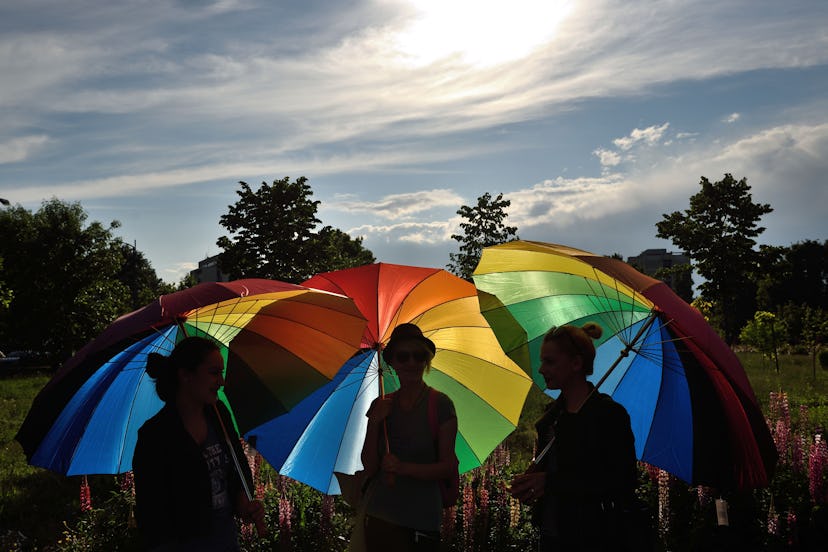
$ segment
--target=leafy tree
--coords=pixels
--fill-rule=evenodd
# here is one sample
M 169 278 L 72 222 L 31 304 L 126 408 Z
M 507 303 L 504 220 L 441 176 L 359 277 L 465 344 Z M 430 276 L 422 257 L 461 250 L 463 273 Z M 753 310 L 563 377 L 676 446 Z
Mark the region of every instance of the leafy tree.
M 721 318 L 724 337 L 728 343 L 733 343 L 739 331 L 755 310 L 756 286 L 750 277 L 757 267 L 758 255 L 754 248 L 756 243 L 754 239 L 766 229 L 756 226 L 761 216 L 772 211 L 771 205 L 754 203 L 746 179 L 735 180 L 731 174 L 726 174 L 721 181 L 711 183 L 705 176 L 700 181 L 701 191 L 690 197 L 690 207 L 686 211 L 663 214 L 663 219 L 656 224 L 658 237 L 670 239 L 693 259 L 696 269 L 705 280 L 699 287 L 703 295 L 713 302 Z
M 0 311 L 7 309 L 10 303 L 13 296 L 13 292 L 7 285 L 4 278 L 3 273 L 3 260 L 0 256 Z
M 765 311 L 757 311 L 754 315 L 753 319 L 749 321 L 741 331 L 740 336 L 740 341 L 744 344 L 762 353 L 763 357 L 776 359 L 776 369 L 778 372 L 778 344 L 781 337 L 784 336 L 784 328 L 773 313 Z
M 657 269 L 654 277 L 667 283 L 677 295 L 689 303 L 693 300 L 692 277 L 692 267 L 687 264 L 670 266 Z
M 3 340 L 20 348 L 44 351 L 54 359 L 61 360 L 68 357 L 114 318 L 128 309 L 128 290 L 114 278 L 124 261 L 118 251 L 119 241 L 113 237 L 112 230 L 120 226 L 116 220 L 107 227 L 96 221 L 86 226 L 87 215 L 79 203 L 67 203 L 53 199 L 44 202 L 36 214 L 17 206 L 0 212 L 0 232 L 4 237 L 0 252 L 8 262 L 5 270 L 7 281 L 14 293 L 9 309 L 3 313 Z
M 160 295 L 172 292 L 175 288 L 159 278 L 146 257 L 136 246 L 120 242 L 119 251 L 123 260 L 121 268 L 117 275 L 117 279 L 129 290 L 130 304 L 130 310 L 141 308 L 155 299 Z
M 828 240 L 821 243 L 813 239 L 793 244 L 789 247 L 778 247 L 764 246 L 760 247 L 760 262 L 756 277 L 758 281 L 757 304 L 767 310 L 777 310 L 786 304 L 806 305 L 816 308 L 828 309 Z
M 66 203 L 55 198 L 44 202 L 36 213 L 18 206 L 0 211 L 0 254 L 5 260 L 4 279 L 14 294 L 7 310 L 0 310 L 0 342 L 22 349 L 31 349 L 44 352 L 55 362 L 61 362 L 94 337 L 115 318 L 133 309 L 130 289 L 121 279 L 125 268 L 124 243 L 112 233 L 120 225 L 116 220 L 106 227 L 98 221 L 87 224 L 87 215 L 79 203 Z
M 218 238 L 217 244 L 223 250 L 219 258 L 220 269 L 232 278 L 259 277 L 298 283 L 319 272 L 356 266 L 374 262 L 373 254 L 362 247 L 362 239 L 353 239 L 342 231 L 327 226 L 316 232 L 316 227 L 322 222 L 315 216 L 320 202 L 312 199 L 312 191 L 304 176 L 292 182 L 286 177 L 271 184 L 264 183 L 255 191 L 246 182 L 240 182 L 239 198 L 221 218 L 220 223 L 231 235 Z
M 813 378 L 816 379 L 816 365 L 817 355 L 822 345 L 828 338 L 828 312 L 820 308 L 814 308 L 806 305 L 803 310 L 802 338 L 802 342 L 811 358 L 812 362 Z
M 450 264 L 446 266 L 452 273 L 469 281 L 479 261 L 483 248 L 517 239 L 517 227 L 505 226 L 504 220 L 508 217 L 506 210 L 512 202 L 503 198 L 503 193 L 499 194 L 494 200 L 488 192 L 477 198 L 477 204 L 473 206 L 462 206 L 456 213 L 466 220 L 460 223 L 463 234 L 454 234 L 450 237 L 459 242 L 459 253 L 450 253 Z

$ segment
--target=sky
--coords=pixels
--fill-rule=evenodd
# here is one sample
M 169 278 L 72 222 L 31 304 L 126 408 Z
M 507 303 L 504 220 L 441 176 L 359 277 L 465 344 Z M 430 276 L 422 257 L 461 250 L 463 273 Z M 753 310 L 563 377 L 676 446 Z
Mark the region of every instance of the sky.
M 81 203 L 91 221 L 121 221 L 116 233 L 146 255 L 161 278 L 174 283 L 206 256 L 219 253 L 220 217 L 236 199 L 240 180 L 254 186 L 282 178 L 308 177 L 322 222 L 362 238 L 378 261 L 442 268 L 457 249 L 458 209 L 487 192 L 510 199 L 509 220 L 521 238 L 564 244 L 601 254 L 637 255 L 646 248 L 679 249 L 654 235 L 662 214 L 686 209 L 702 175 L 718 181 L 727 173 L 747 178 L 755 202 L 769 203 L 775 210 L 762 218 L 760 243 L 787 246 L 807 239 L 828 240 L 828 1 L 683 0 L 609 2 L 598 0 L 305 0 L 301 2 L 258 0 L 0 1 L 0 197 L 35 211 L 48 198 Z

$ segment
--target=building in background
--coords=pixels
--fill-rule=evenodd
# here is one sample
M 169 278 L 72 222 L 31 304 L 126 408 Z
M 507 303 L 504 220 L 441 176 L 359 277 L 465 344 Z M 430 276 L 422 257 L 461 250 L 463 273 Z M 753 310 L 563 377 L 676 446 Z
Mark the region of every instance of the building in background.
M 208 257 L 198 263 L 198 268 L 191 271 L 190 273 L 197 283 L 208 282 L 225 282 L 229 281 L 229 277 L 220 271 L 218 263 L 219 254 L 214 256 Z
M 627 263 L 644 273 L 650 276 L 661 280 L 668 284 L 678 295 L 688 301 L 692 298 L 692 282 L 690 278 L 690 258 L 682 252 L 677 253 L 669 252 L 665 249 L 647 249 L 637 256 L 628 257 Z M 685 271 L 675 269 L 677 267 L 687 267 Z

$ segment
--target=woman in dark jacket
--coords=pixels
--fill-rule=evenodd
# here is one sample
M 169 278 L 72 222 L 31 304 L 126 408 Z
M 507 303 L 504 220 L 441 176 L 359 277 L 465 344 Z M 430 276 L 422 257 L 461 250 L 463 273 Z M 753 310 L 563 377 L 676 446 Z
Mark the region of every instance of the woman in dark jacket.
M 224 430 L 232 432 L 230 441 L 249 484 L 251 476 L 227 409 L 218 399 L 217 393 L 223 385 L 224 362 L 217 345 L 206 339 L 191 336 L 180 342 L 169 357 L 151 353 L 147 362 L 147 373 L 156 380 L 156 392 L 166 405 L 140 428 L 133 461 L 136 496 L 136 520 L 148 550 L 238 551 L 237 529 L 234 515 L 261 523 L 265 516 L 261 502 L 248 500 L 239 475 L 232 461 Z
M 624 408 L 607 395 L 596 392 L 594 386 L 585 378 L 592 373 L 595 354 L 593 339 L 599 339 L 603 331 L 597 324 L 589 323 L 583 327 L 565 326 L 552 328 L 545 336 L 541 349 L 541 372 L 549 389 L 560 389 L 561 393 L 538 423 L 538 451 L 546 451 L 528 471 L 513 478 L 511 490 L 513 496 L 524 502 L 534 504 L 541 531 L 539 550 L 627 550 L 629 542 L 625 518 L 635 502 L 634 492 L 637 486 L 637 468 L 634 441 L 629 415 Z

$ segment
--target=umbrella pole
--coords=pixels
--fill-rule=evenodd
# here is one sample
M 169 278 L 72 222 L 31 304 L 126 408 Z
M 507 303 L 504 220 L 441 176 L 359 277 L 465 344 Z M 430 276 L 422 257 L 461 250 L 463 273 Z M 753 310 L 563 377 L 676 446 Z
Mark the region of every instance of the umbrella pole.
M 217 404 L 214 404 L 213 406 L 223 434 L 236 470 L 239 476 L 248 501 L 253 501 L 254 497 L 251 490 L 240 463 L 234 447 L 232 443 L 228 432 L 220 415 Z M 260 538 L 267 535 L 267 529 L 263 521 L 257 521 L 256 524 L 257 533 Z
M 645 324 L 641 326 L 636 334 L 630 342 L 625 345 L 624 349 L 620 352 L 618 357 L 598 382 L 594 386 L 590 393 L 583 400 L 578 406 L 574 413 L 578 413 L 584 405 L 598 389 L 622 360 L 627 357 L 641 337 L 645 334 L 655 321 L 657 317 L 653 311 Z M 536 457 L 532 462 L 535 466 L 540 463 L 553 445 L 555 441 L 555 434 L 552 438 Z

